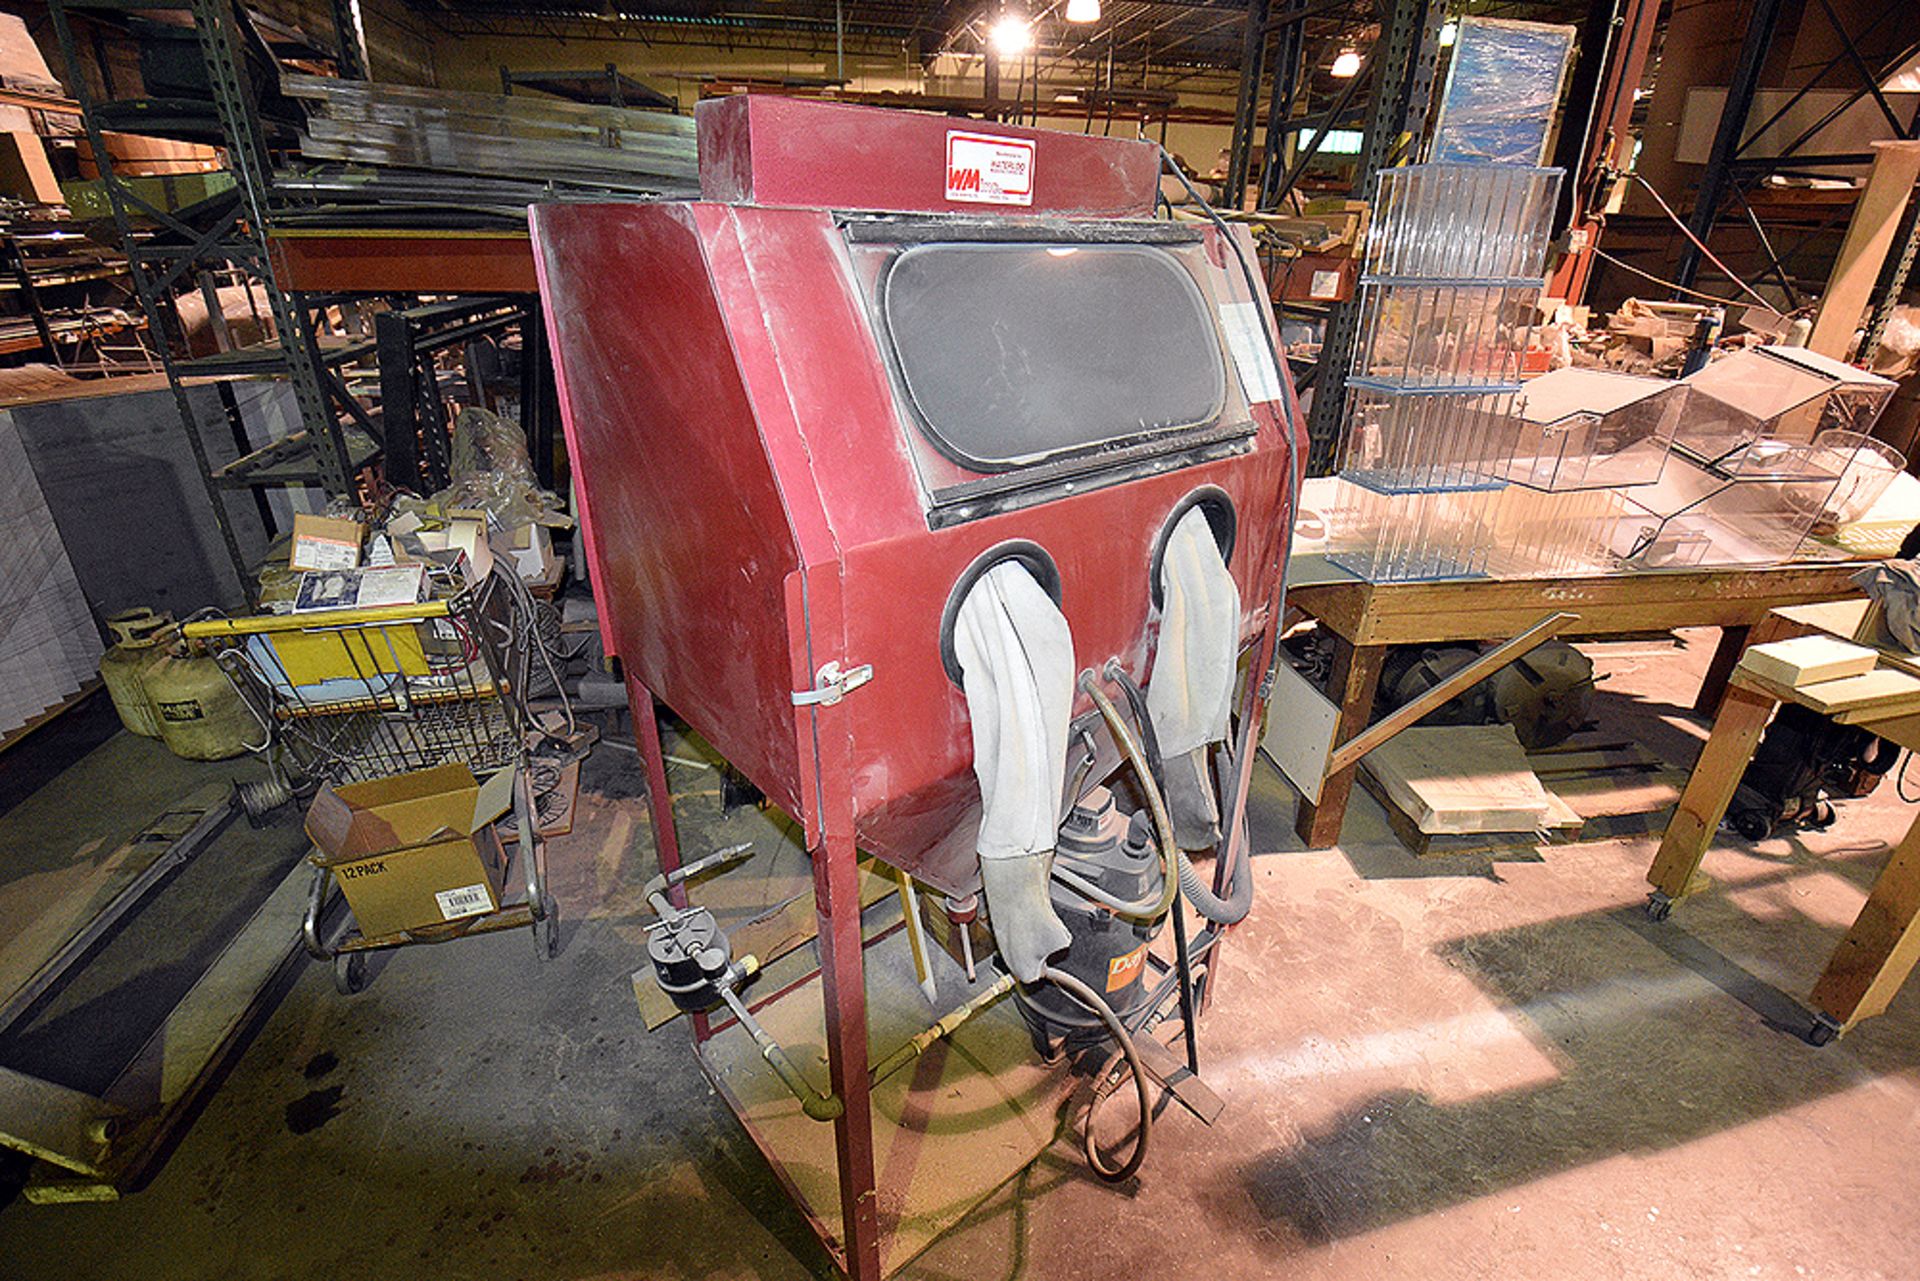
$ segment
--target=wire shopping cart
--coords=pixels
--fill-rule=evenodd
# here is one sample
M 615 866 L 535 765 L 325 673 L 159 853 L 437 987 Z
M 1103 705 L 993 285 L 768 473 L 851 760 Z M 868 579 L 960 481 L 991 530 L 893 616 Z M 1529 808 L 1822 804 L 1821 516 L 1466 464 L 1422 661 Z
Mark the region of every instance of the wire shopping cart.
M 183 636 L 209 649 L 260 725 L 261 741 L 248 747 L 269 762 L 271 779 L 240 788 L 248 813 L 257 814 L 315 785 L 361 782 L 453 763 L 466 764 L 477 777 L 514 769 L 512 815 L 517 841 L 507 881 L 520 869 L 527 884 L 525 898 L 494 910 L 433 926 L 369 938 L 354 927 L 331 945 L 322 938 L 322 917 L 329 901 L 332 875 L 317 866 L 302 931 L 309 953 L 334 964 L 336 986 L 348 993 L 365 985 L 367 952 L 529 926 L 542 958 L 555 953 L 557 913 L 546 885 L 544 844 L 538 839 L 529 776 L 527 693 L 535 639 L 534 603 L 511 573 L 498 569 L 479 584 L 424 603 L 236 618 L 205 618 L 182 625 Z

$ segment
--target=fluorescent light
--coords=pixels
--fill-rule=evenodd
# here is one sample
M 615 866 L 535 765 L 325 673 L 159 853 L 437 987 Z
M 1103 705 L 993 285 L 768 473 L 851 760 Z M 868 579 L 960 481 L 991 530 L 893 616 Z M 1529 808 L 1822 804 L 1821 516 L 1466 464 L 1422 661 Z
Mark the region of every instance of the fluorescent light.
M 1440 29 L 1438 39 L 1440 47 L 1450 47 L 1454 45 L 1458 35 L 1459 25 L 1456 21 L 1447 20 Z
M 1065 12 L 1065 21 L 1080 24 L 1098 22 L 1101 17 L 1100 0 L 1068 0 Z
M 1364 136 L 1361 130 L 1335 129 L 1329 131 L 1318 151 L 1319 155 L 1357 155 L 1361 152 Z M 1299 131 L 1298 146 L 1302 152 L 1311 144 L 1318 131 L 1311 128 L 1303 128 Z
M 1352 78 L 1359 72 L 1361 65 L 1360 55 L 1352 49 L 1346 49 L 1337 55 L 1328 71 L 1332 76 L 1338 78 Z
M 1016 14 L 1007 14 L 999 19 L 990 30 L 990 40 L 996 52 L 1002 57 L 1016 57 L 1029 49 L 1032 42 L 1031 29 L 1026 17 Z

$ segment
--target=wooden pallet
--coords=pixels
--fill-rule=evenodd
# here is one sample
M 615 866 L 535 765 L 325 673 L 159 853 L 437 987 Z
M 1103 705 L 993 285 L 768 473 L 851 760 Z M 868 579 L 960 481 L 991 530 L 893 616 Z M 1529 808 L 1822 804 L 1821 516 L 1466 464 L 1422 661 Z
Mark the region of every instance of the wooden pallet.
M 1527 763 L 1563 811 L 1534 831 L 1437 832 L 1424 830 L 1421 820 L 1370 769 L 1360 771 L 1360 784 L 1382 804 L 1395 835 L 1418 857 L 1479 854 L 1519 858 L 1547 846 L 1649 834 L 1661 831 L 1685 784 L 1686 772 L 1668 765 L 1638 744 L 1587 737 L 1526 754 Z M 1456 780 L 1462 788 L 1471 784 L 1470 774 Z

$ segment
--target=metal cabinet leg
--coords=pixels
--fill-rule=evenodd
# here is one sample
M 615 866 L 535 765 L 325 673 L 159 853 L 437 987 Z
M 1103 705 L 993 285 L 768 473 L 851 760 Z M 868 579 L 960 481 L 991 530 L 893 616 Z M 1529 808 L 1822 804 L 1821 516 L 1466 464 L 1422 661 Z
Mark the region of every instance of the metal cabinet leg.
M 634 727 L 636 744 L 648 793 L 648 816 L 660 870 L 665 873 L 677 871 L 682 865 L 658 721 L 658 704 L 650 690 L 630 674 L 627 679 L 629 705 Z M 696 1041 L 705 1041 L 710 1034 L 709 1015 L 703 1011 L 694 1011 L 690 1017 Z M 669 899 L 677 907 L 687 907 L 685 884 L 675 883 L 667 891 Z
M 1334 662 L 1329 685 L 1330 696 L 1340 704 L 1342 711 L 1334 742 L 1346 743 L 1368 727 L 1387 650 L 1384 646 L 1355 646 L 1336 636 Z M 1331 774 L 1323 781 L 1320 801 L 1316 804 L 1302 798 L 1296 815 L 1296 833 L 1309 849 L 1327 849 L 1337 844 L 1358 765 Z
M 822 971 L 824 1013 L 832 1091 L 845 1106 L 834 1123 L 835 1151 L 843 1219 L 842 1234 L 847 1271 L 854 1281 L 881 1281 L 874 1144 L 870 1105 L 869 1048 L 856 848 L 852 840 L 827 837 L 812 853 L 812 870 Z
M 1727 690 L 1721 709 L 1667 828 L 1647 878 L 1655 891 L 1653 902 L 1656 916 L 1664 916 L 1664 908 L 1683 897 L 1737 788 L 1777 702 L 1770 696 L 1733 684 Z

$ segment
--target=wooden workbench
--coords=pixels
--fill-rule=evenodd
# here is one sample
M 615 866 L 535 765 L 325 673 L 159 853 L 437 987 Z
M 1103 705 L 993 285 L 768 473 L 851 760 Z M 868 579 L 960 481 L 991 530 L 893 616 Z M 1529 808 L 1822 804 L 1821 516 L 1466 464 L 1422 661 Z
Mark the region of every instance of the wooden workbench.
M 1816 1022 L 1809 1039 L 1821 1045 L 1865 1018 L 1882 1012 L 1920 958 L 1920 819 L 1916 819 L 1881 871 L 1861 911 L 1811 992 Z M 1648 872 L 1650 917 L 1662 921 L 1696 884 L 1695 875 L 1776 707 L 1783 701 L 1804 702 L 1793 689 L 1769 682 L 1740 667 L 1734 670 L 1721 709 Z M 1867 605 L 1862 599 L 1784 609 L 1773 614 L 1755 634 L 1756 642 L 1816 631 L 1851 639 Z M 1867 708 L 1837 717 L 1910 750 L 1920 750 L 1920 718 L 1909 705 L 1877 713 Z M 1881 664 L 1920 672 L 1920 658 L 1882 648 Z
M 1369 723 L 1386 652 L 1394 645 L 1497 641 L 1516 635 L 1557 610 L 1579 615 L 1562 635 L 1596 637 L 1686 627 L 1718 627 L 1723 635 L 1695 708 L 1710 715 L 1753 626 L 1778 607 L 1836 600 L 1859 595 L 1849 580 L 1862 566 L 1857 562 L 1825 562 L 1770 567 L 1648 572 L 1532 580 L 1455 580 L 1375 584 L 1357 579 L 1297 583 L 1289 589 L 1288 604 L 1315 619 L 1334 638 L 1334 660 L 1328 695 L 1342 710 L 1335 742 L 1348 742 Z M 1336 845 L 1358 767 L 1349 767 L 1325 778 L 1317 805 L 1302 798 L 1295 828 L 1309 849 Z

